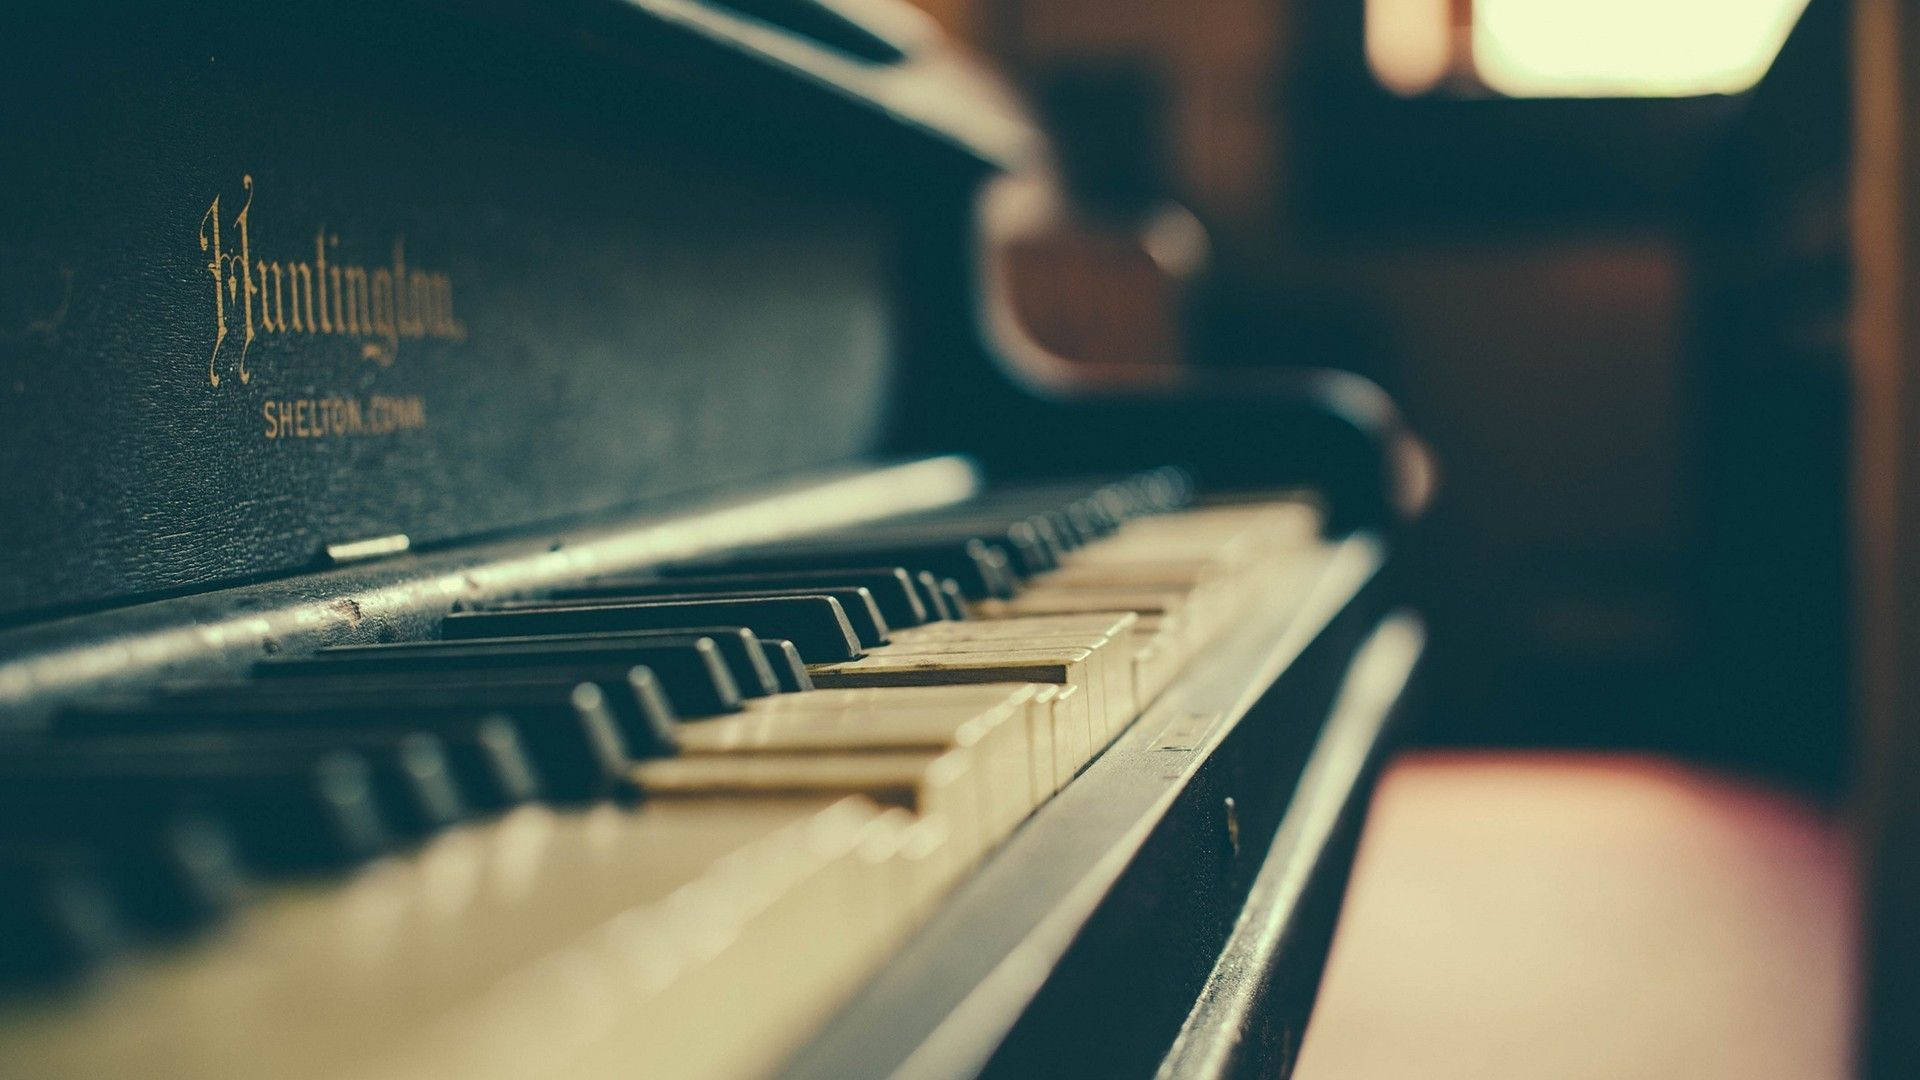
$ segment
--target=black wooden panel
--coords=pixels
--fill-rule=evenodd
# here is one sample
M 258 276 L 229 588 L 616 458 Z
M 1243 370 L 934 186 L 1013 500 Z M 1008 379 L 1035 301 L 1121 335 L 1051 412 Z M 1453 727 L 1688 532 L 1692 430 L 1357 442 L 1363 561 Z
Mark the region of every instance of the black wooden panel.
M 825 89 L 676 39 L 622 3 L 553 4 L 550 32 L 430 6 L 332 3 L 265 15 L 16 10 L 0 22 L 0 468 L 0 617 L 300 570 L 329 542 L 404 532 L 419 546 L 850 459 L 874 448 L 889 360 L 888 215 L 857 179 L 864 158 L 891 159 L 915 133 L 877 117 L 861 127 Z

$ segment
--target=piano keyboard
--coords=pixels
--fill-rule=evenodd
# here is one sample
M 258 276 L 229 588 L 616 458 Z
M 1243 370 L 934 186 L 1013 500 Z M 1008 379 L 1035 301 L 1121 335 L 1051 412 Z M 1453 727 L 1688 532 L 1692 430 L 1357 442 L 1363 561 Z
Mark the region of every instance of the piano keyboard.
M 872 974 L 956 884 L 1091 762 L 1189 663 L 1251 610 L 1285 602 L 1319 549 L 1316 509 L 1293 499 L 1189 507 L 1182 476 L 1164 470 L 1101 487 L 1018 488 L 939 510 L 468 607 L 447 614 L 437 640 L 337 647 L 259 663 L 246 678 L 167 683 L 141 695 L 91 699 L 54 717 L 47 730 L 9 736 L 0 766 L 0 1058 L 9 1076 L 430 1077 L 736 1076 L 769 1074 Z

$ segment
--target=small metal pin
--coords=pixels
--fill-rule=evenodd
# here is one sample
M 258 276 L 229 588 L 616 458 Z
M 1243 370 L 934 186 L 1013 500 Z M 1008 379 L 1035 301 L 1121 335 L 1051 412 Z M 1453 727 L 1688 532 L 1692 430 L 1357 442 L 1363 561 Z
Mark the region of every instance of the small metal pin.
M 1225 797 L 1224 802 L 1225 818 L 1228 840 L 1232 854 L 1236 859 L 1240 854 L 1240 831 L 1235 800 L 1231 797 Z
M 324 551 L 327 561 L 336 566 L 406 553 L 410 546 L 409 537 L 405 534 L 394 534 L 386 536 L 326 545 Z

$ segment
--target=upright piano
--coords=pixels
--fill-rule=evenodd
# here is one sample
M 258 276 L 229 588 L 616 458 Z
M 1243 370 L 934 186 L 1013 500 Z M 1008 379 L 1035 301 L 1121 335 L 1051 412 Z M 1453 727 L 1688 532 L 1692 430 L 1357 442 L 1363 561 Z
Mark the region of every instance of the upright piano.
M 1409 698 L 1424 639 L 1394 590 L 1394 553 L 1428 486 L 1417 444 L 1370 384 L 1312 366 L 1123 370 L 1046 354 L 1011 317 L 995 235 L 1072 214 L 1052 183 L 1046 143 L 1013 99 L 908 9 L 862 0 L 555 0 L 544 4 L 324 1 L 292 7 L 25 5 L 0 25 L 6 215 L 0 236 L 0 1075 L 25 1077 L 1212 1076 L 1284 1074 L 1311 1005 L 1373 771 Z

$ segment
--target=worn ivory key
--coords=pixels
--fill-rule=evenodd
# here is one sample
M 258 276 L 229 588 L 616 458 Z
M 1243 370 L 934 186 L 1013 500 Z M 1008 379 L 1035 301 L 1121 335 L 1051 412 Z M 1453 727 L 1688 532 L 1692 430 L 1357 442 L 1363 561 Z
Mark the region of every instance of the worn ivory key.
M 933 703 L 978 703 L 984 712 L 1013 697 L 1022 700 L 1019 713 L 1007 722 L 1023 725 L 1027 737 L 1033 806 L 1038 806 L 1059 789 L 1061 765 L 1056 763 L 1056 700 L 1059 687 L 1036 684 L 1001 683 L 965 684 L 909 687 L 818 689 L 803 695 L 793 695 L 762 703 L 762 709 L 750 711 L 749 715 L 775 717 L 819 711 L 833 717 L 841 707 L 838 702 L 871 702 L 877 707 L 905 701 Z M 696 745 L 707 739 L 722 741 L 740 736 L 720 734 L 728 729 L 722 725 L 713 736 L 695 734 Z M 792 728 L 792 734 L 781 736 L 797 740 L 811 737 L 805 728 Z M 743 725 L 737 731 L 752 731 L 751 727 Z M 706 728 L 705 720 L 695 727 Z M 828 732 L 822 739 L 835 737 Z
M 704 799 L 628 810 L 609 805 L 568 813 L 531 805 L 487 823 L 452 830 L 413 854 L 381 860 L 343 882 L 275 889 L 218 932 L 186 948 L 128 964 L 113 978 L 38 1011 L 10 1013 L 0 1031 L 0 1058 L 21 1075 L 134 1076 L 156 1080 L 222 1075 L 298 1080 L 352 1076 L 525 1075 L 494 1058 L 510 1044 L 484 1039 L 485 1027 L 460 1026 L 474 1053 L 441 1041 L 433 1053 L 411 1059 L 403 1048 L 544 964 L 549 956 L 621 919 L 649 926 L 635 950 L 672 960 L 671 983 L 732 948 L 750 924 L 791 908 L 798 884 L 819 880 L 832 902 L 805 915 L 817 927 L 846 929 L 848 950 L 861 948 L 862 934 L 897 935 L 896 900 L 910 913 L 950 874 L 936 830 L 926 830 L 877 861 L 861 851 L 877 811 L 865 801 Z M 553 1028 L 521 1047 L 554 1046 L 576 1010 L 557 1010 L 544 1021 Z M 809 979 L 809 973 L 767 969 L 781 979 Z M 891 860 L 912 857 L 906 872 Z M 433 1066 L 410 1070 L 408 1059 Z
M 821 755 L 840 756 L 874 752 L 966 750 L 986 798 L 984 827 L 994 839 L 1012 830 L 1044 798 L 1033 781 L 1043 770 L 1052 773 L 1051 729 L 1035 723 L 1029 704 L 1042 687 L 1031 684 L 977 685 L 823 690 L 755 702 L 757 707 L 736 715 L 687 725 L 681 760 L 702 755 L 762 758 L 793 754 L 805 760 L 798 766 L 811 783 L 813 764 Z
M 1056 746 L 1062 748 L 1079 766 L 1104 739 L 1096 739 L 1096 722 L 1104 731 L 1106 698 L 1101 666 L 1092 662 L 1100 650 L 1081 647 L 1064 646 L 1051 648 L 986 650 L 945 653 L 876 654 L 856 663 L 824 665 L 809 669 L 817 687 L 879 687 L 1001 682 L 1028 682 L 1081 687 L 1081 695 L 1074 699 L 1075 714 L 1065 730 L 1056 725 Z
M 786 823 L 743 844 L 692 837 L 687 853 L 700 869 L 693 875 L 670 875 L 635 894 L 632 902 L 580 931 L 539 960 L 480 990 L 472 1000 L 421 1027 L 355 1074 L 373 1080 L 405 1080 L 447 1075 L 486 1079 L 631 1075 L 638 1064 L 645 1073 L 696 1078 L 763 1074 L 777 1064 L 869 974 L 925 912 L 942 843 L 936 830 L 860 800 L 786 802 L 695 800 L 642 810 L 688 821 L 738 813 L 784 813 Z
M 883 805 L 899 806 L 924 817 L 939 817 L 945 821 L 953 841 L 969 863 L 993 842 L 989 769 L 975 767 L 975 755 L 969 750 L 893 750 L 856 753 L 696 755 L 641 763 L 631 770 L 631 779 L 650 799 L 661 801 L 772 797 L 788 798 L 863 795 Z

